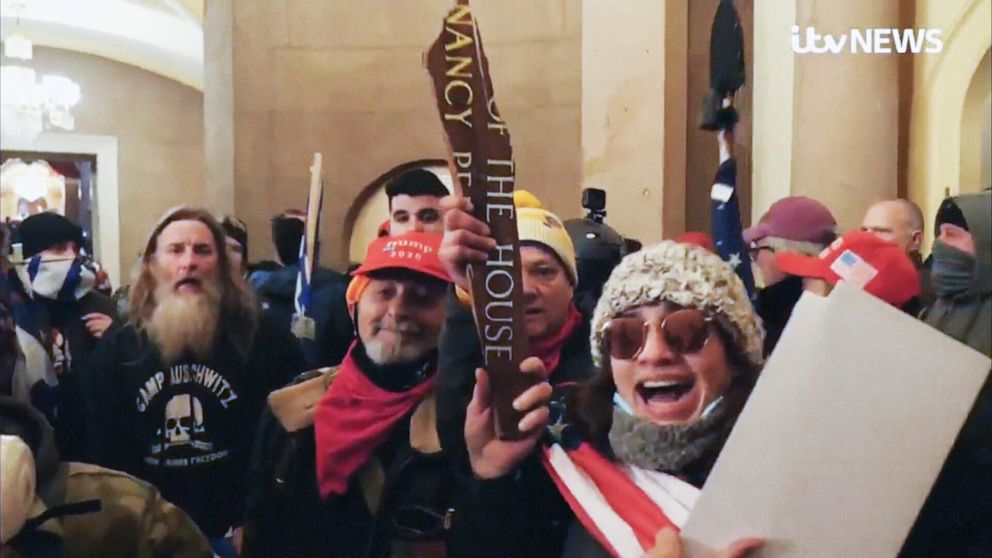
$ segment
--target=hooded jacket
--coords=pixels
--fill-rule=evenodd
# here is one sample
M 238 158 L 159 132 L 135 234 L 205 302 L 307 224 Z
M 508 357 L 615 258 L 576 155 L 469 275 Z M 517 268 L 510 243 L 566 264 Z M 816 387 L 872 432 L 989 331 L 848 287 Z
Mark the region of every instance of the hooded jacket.
M 36 478 L 35 500 L 31 506 L 32 519 L 49 512 L 53 517 L 37 525 L 27 526 L 0 551 L 2 556 L 46 556 L 120 558 L 130 557 L 147 558 L 198 558 L 212 556 L 208 542 L 190 518 L 180 509 L 165 500 L 153 486 L 120 472 L 88 464 L 60 461 L 52 430 L 42 414 L 29 406 L 7 397 L 0 397 L 0 431 L 21 437 L 33 451 Z M 66 511 L 66 505 L 94 502 L 88 510 Z
M 992 470 L 992 375 L 981 390 L 902 550 L 901 556 L 992 556 Z M 975 266 L 970 287 L 964 292 L 953 297 L 938 297 L 922 317 L 927 323 L 989 356 L 992 349 L 992 227 L 992 192 L 960 196 L 953 199 L 962 212 L 975 243 Z
M 99 340 L 89 333 L 81 316 L 93 313 L 102 313 L 111 317 L 114 323 L 103 335 L 109 335 L 120 325 L 112 301 L 106 296 L 92 290 L 79 299 L 69 302 L 32 298 L 22 292 L 15 296 L 12 308 L 18 339 L 25 357 L 25 364 L 22 375 L 14 379 L 13 393 L 21 400 L 27 400 L 44 414 L 55 429 L 56 442 L 61 455 L 68 459 L 80 459 L 84 458 L 85 423 L 80 390 L 88 370 L 89 363 Z
M 315 272 L 309 312 L 316 323 L 316 338 L 311 344 L 303 343 L 306 369 L 337 365 L 341 362 L 354 336 L 354 331 L 345 300 L 345 293 L 348 283 L 346 277 L 332 270 L 321 268 Z M 261 302 L 263 313 L 267 314 L 274 325 L 289 332 L 295 308 L 296 285 L 299 265 L 293 264 L 269 271 L 256 271 L 248 280 Z
M 929 324 L 943 332 L 963 342 L 988 356 L 992 356 L 992 191 L 984 193 L 963 195 L 952 199 L 962 212 L 975 243 L 975 266 L 970 287 L 965 292 L 950 298 L 937 297 L 932 305 L 923 313 L 923 319 Z

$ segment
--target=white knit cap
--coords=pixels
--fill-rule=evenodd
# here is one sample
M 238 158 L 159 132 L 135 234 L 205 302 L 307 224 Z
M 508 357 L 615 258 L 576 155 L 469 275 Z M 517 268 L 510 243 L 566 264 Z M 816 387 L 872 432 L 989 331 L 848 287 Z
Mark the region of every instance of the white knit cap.
M 29 515 L 35 498 L 35 466 L 33 454 L 25 442 L 17 436 L 0 435 L 0 543 L 5 543 L 20 531 Z
M 742 282 L 727 263 L 714 254 L 698 246 L 666 240 L 626 256 L 612 272 L 604 287 L 594 312 L 591 327 L 591 348 L 593 359 L 598 368 L 602 365 L 605 349 L 604 326 L 609 319 L 625 311 L 646 305 L 668 302 L 687 308 L 694 308 L 715 317 L 740 349 L 749 362 L 759 366 L 762 362 L 763 330 Z

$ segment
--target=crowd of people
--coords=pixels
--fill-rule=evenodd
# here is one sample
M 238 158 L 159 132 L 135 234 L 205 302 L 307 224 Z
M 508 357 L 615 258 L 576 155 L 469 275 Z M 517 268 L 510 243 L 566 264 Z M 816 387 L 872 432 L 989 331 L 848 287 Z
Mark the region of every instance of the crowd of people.
M 678 533 L 803 292 L 824 296 L 841 280 L 850 283 L 989 356 L 992 351 L 992 203 L 989 192 L 947 198 L 935 218 L 931 256 L 922 258 L 925 217 L 915 203 L 902 199 L 879 201 L 866 209 L 861 229 L 841 232 L 829 208 L 807 197 L 778 200 L 744 236 L 758 288 L 755 298 L 705 233 L 690 233 L 627 253 L 615 231 L 595 243 L 523 190 L 515 193 L 524 322 L 507 325 L 527 336 L 529 351 L 519 368 L 533 383 L 513 401 L 524 437 L 509 441 L 498 436 L 491 401 L 492 385 L 473 315 L 469 265 L 483 263 L 496 246 L 487 224 L 474 216 L 469 199 L 451 194 L 433 173 L 414 168 L 387 185 L 389 216 L 361 262 L 346 274 L 319 266 L 311 275 L 307 309 L 314 335 L 297 334 L 300 257 L 307 215 L 299 210 L 284 210 L 270 222 L 277 262 L 249 262 L 246 226 L 237 219 L 188 206 L 170 210 L 152 227 L 131 283 L 112 298 L 100 290 L 78 225 L 55 213 L 32 214 L 14 230 L 4 229 L 0 310 L 0 432 L 2 436 L 2 539 L 4 556 L 92 556 L 509 557 L 682 556 Z M 992 556 L 992 389 L 987 381 L 901 553 L 905 556 Z M 723 552 L 741 557 L 762 542 L 744 538 Z

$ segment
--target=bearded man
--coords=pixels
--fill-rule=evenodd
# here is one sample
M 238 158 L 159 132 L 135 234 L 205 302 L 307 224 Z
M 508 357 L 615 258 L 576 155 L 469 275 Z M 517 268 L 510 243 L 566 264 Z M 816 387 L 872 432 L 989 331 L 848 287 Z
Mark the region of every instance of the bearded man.
M 94 356 L 93 371 L 86 384 L 90 447 L 97 463 L 133 474 L 155 485 L 168 500 L 185 509 L 221 553 L 220 542 L 231 528 L 240 525 L 250 449 L 255 426 L 269 392 L 291 379 L 302 367 L 298 346 L 287 332 L 280 332 L 257 314 L 255 300 L 245 284 L 231 269 L 222 228 L 206 210 L 184 207 L 167 212 L 151 232 L 129 300 L 131 322 L 105 339 Z

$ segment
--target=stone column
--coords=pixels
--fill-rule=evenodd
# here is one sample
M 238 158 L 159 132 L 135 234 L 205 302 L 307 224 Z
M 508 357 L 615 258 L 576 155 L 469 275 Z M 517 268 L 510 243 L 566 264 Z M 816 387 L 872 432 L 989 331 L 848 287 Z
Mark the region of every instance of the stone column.
M 204 143 L 206 168 L 205 185 L 205 201 L 208 208 L 220 214 L 235 214 L 234 149 L 234 106 L 232 40 L 233 29 L 232 0 L 210 0 L 205 8 L 204 30 Z
M 839 54 L 813 54 L 797 55 L 793 146 L 792 194 L 814 197 L 832 209 L 843 231 L 859 226 L 865 210 L 874 199 L 897 196 L 899 78 L 897 54 L 855 54 L 846 51 Z M 844 0 L 819 4 L 808 0 L 797 4 L 797 18 L 800 28 L 815 26 L 818 32 L 836 34 L 847 33 L 850 29 L 899 28 L 899 0 L 871 2 Z
M 584 185 L 603 188 L 607 193 L 608 223 L 624 235 L 650 243 L 683 230 L 685 217 L 686 27 L 688 5 L 685 0 L 658 2 L 647 0 L 616 2 L 605 0 L 587 0 L 583 2 L 582 55 L 582 129 Z

